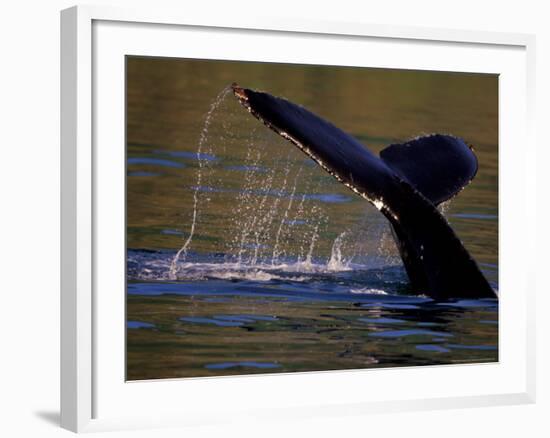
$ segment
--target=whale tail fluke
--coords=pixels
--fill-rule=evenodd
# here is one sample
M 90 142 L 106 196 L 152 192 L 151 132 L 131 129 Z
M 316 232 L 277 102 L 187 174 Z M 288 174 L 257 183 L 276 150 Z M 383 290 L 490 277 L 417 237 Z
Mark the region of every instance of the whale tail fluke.
M 380 152 L 381 159 L 400 176 L 414 187 L 434 204 L 437 205 L 450 199 L 460 192 L 463 188 L 471 182 L 477 173 L 478 166 L 477 159 L 471 147 L 466 144 L 462 139 L 450 135 L 432 134 L 433 135 L 422 136 L 401 144 L 393 144 L 388 146 Z
M 403 144 L 390 145 L 381 152 L 381 157 L 376 156 L 353 137 L 310 111 L 287 100 L 264 93 L 242 88 L 233 83 L 233 92 L 245 108 L 268 127 L 295 145 L 339 181 L 370 202 L 389 219 L 412 286 L 416 290 L 438 299 L 457 298 L 495 298 L 495 293 L 459 239 L 436 207 L 439 203 L 451 198 L 473 179 L 477 171 L 477 160 L 472 150 L 461 139 L 447 135 L 434 135 L 418 138 Z

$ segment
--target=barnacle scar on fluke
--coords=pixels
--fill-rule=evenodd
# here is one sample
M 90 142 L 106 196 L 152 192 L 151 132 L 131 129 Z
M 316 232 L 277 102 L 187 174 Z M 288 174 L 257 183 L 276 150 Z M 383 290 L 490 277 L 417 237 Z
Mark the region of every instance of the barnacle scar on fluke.
M 340 182 L 374 205 L 390 222 L 392 231 L 412 287 L 416 291 L 437 299 L 460 298 L 496 298 L 496 294 L 473 259 L 446 220 L 437 209 L 437 205 L 452 198 L 471 182 L 477 172 L 478 164 L 473 149 L 460 138 L 450 135 L 435 134 L 416 138 L 401 144 L 391 144 L 381 151 L 379 157 L 372 153 L 356 139 L 325 120 L 304 108 L 287 100 L 266 93 L 243 88 L 234 83 L 231 88 L 241 104 L 254 116 L 268 127 L 295 145 Z

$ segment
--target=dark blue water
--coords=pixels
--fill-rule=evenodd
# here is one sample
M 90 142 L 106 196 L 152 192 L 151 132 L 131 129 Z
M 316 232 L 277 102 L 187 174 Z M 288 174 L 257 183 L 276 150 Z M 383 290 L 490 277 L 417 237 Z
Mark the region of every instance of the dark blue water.
M 324 261 L 315 260 L 308 264 L 287 261 L 274 266 L 266 263 L 253 266 L 228 262 L 222 254 L 206 255 L 189 254 L 188 260 L 179 264 L 175 278 L 169 278 L 173 252 L 128 250 L 128 379 L 139 379 L 321 370 L 485 362 L 498 361 L 498 300 L 457 300 L 438 302 L 426 296 L 411 294 L 404 270 L 399 266 L 371 268 L 358 264 L 331 270 Z

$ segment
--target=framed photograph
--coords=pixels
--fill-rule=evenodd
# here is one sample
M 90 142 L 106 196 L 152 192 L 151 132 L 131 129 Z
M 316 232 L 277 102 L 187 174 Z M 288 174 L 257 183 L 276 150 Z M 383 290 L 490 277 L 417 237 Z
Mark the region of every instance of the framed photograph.
M 62 11 L 62 426 L 75 432 L 217 423 L 249 418 L 299 417 L 522 403 L 534 401 L 534 315 L 529 261 L 524 256 L 534 241 L 534 219 L 525 207 L 535 202 L 532 134 L 534 41 L 533 36 L 354 24 L 283 21 L 235 14 L 235 18 L 76 6 Z

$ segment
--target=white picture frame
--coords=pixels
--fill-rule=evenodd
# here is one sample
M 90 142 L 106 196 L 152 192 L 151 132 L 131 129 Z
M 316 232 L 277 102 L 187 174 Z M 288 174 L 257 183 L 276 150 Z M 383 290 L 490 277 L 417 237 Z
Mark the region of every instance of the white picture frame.
M 230 421 L 281 416 L 296 418 L 320 415 L 359 415 L 365 413 L 529 403 L 535 398 L 534 304 L 529 263 L 506 251 L 516 248 L 519 254 L 534 253 L 527 250 L 535 241 L 535 219 L 523 208 L 512 209 L 512 201 L 534 203 L 535 167 L 528 154 L 518 162 L 510 160 L 506 145 L 522 137 L 522 147 L 526 153 L 535 149 L 533 129 L 534 89 L 534 36 L 527 35 L 350 23 L 323 22 L 248 16 L 240 10 L 232 16 L 194 15 L 192 11 L 130 10 L 105 7 L 79 6 L 62 11 L 61 16 L 61 188 L 62 284 L 61 323 L 61 426 L 75 432 L 186 425 Z M 460 70 L 468 50 L 473 52 L 468 70 L 501 74 L 500 124 L 501 130 L 501 226 L 501 312 L 500 345 L 502 358 L 498 364 L 468 365 L 450 368 L 396 369 L 203 379 L 168 380 L 156 382 L 127 383 L 120 379 L 120 359 L 117 353 L 124 328 L 118 324 L 125 290 L 116 287 L 108 297 L 104 286 L 110 284 L 110 274 L 101 268 L 102 264 L 111 264 L 114 277 L 123 266 L 100 257 L 105 247 L 101 239 L 117 241 L 124 226 L 116 212 L 110 220 L 116 227 L 108 229 L 98 204 L 115 205 L 121 190 L 116 155 L 109 169 L 103 156 L 97 154 L 97 144 L 112 135 L 114 153 L 124 151 L 124 143 L 119 143 L 121 124 L 120 76 L 110 82 L 111 72 L 121 73 L 118 65 L 129 41 L 134 45 L 130 54 L 143 53 L 177 57 L 176 48 L 160 43 L 167 35 L 186 38 L 185 32 L 199 32 L 201 36 L 218 37 L 225 32 L 244 42 L 250 35 L 289 46 L 289 38 L 307 39 L 312 48 L 323 38 L 342 44 L 380 43 L 397 46 L 403 56 L 401 60 L 379 57 L 376 66 L 437 69 Z M 183 389 L 187 392 L 221 393 L 219 404 L 209 405 L 199 400 L 185 406 L 173 402 L 174 392 Z M 132 408 L 131 400 L 145 393 L 166 396 L 169 403 L 146 407 L 143 412 Z M 387 373 L 396 382 L 431 380 L 434 384 L 424 392 L 397 384 L 380 396 Z M 223 410 L 223 393 L 237 390 L 242 391 L 236 410 Z M 305 393 L 289 406 L 277 392 L 299 385 Z M 441 57 L 407 59 L 404 47 L 437 52 Z M 436 383 L 459 378 L 473 379 L 476 386 L 458 385 L 452 390 Z M 272 61 L 297 61 L 288 50 L 270 54 Z M 187 56 L 199 56 L 209 50 L 198 38 Z M 108 102 L 115 112 L 109 115 L 109 123 L 103 122 L 105 100 L 102 90 L 114 100 Z M 310 390 L 320 386 L 334 395 L 330 403 Z M 225 51 L 222 55 L 208 54 L 204 56 L 239 60 L 238 52 Z M 529 223 L 521 237 L 511 232 L 519 220 Z M 351 393 L 348 388 L 360 388 L 367 383 L 373 394 Z M 269 400 L 262 399 L 258 387 L 276 394 Z M 507 178 L 511 166 L 518 168 L 513 185 Z M 335 63 L 346 62 L 324 52 L 318 56 L 332 57 Z M 113 197 L 102 188 L 106 185 L 113 187 Z M 507 285 L 516 290 L 516 295 L 506 294 Z M 108 362 L 109 352 L 115 352 L 116 358 Z M 458 56 L 444 54 L 456 49 Z M 139 36 L 148 29 L 146 40 Z M 375 378 L 381 388 L 375 389 Z

